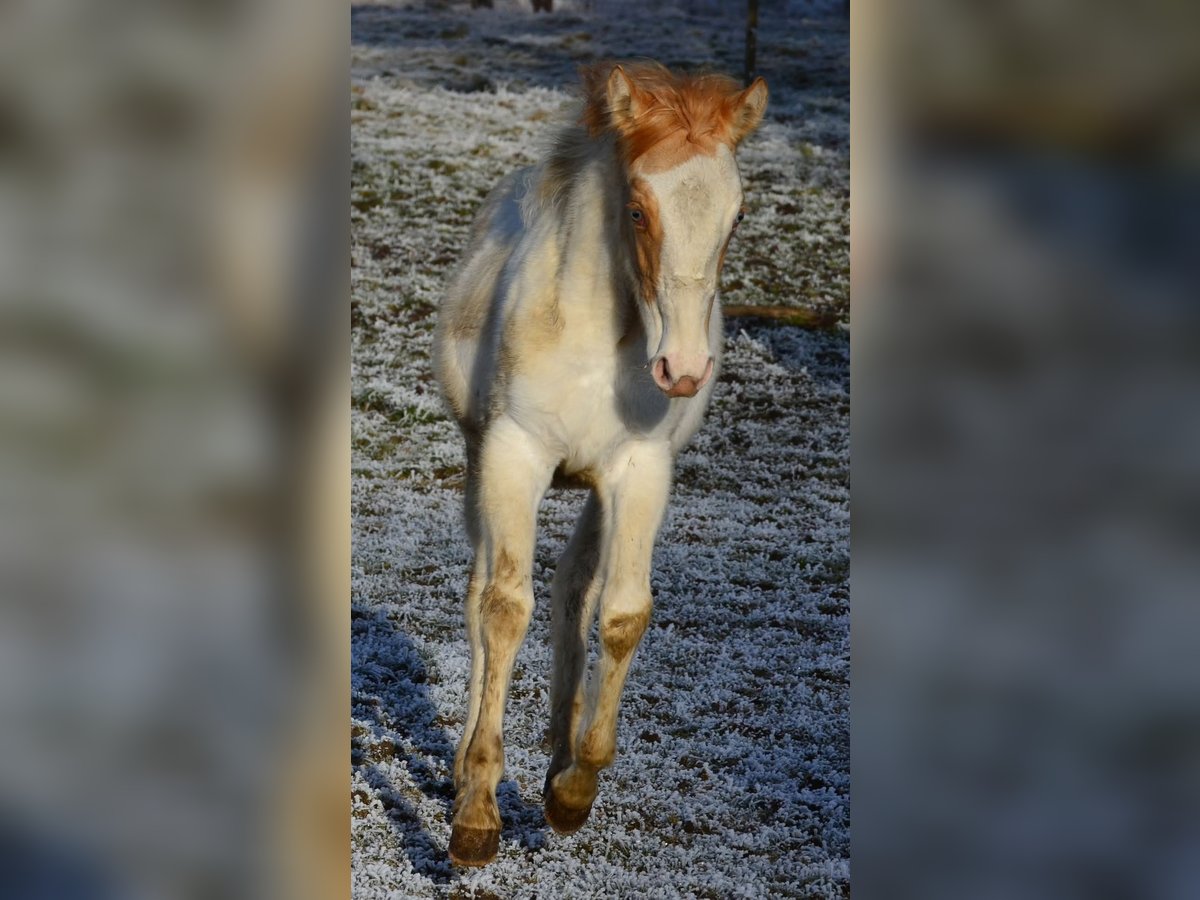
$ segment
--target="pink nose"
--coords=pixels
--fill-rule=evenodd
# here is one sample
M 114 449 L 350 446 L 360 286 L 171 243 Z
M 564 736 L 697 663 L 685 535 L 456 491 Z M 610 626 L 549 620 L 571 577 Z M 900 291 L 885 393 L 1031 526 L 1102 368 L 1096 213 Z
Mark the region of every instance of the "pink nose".
M 709 357 L 706 363 L 702 374 L 698 376 L 689 373 L 677 374 L 666 356 L 658 356 L 654 362 L 652 371 L 655 382 L 660 389 L 670 397 L 692 397 L 706 384 L 710 377 L 713 369 L 713 359 Z

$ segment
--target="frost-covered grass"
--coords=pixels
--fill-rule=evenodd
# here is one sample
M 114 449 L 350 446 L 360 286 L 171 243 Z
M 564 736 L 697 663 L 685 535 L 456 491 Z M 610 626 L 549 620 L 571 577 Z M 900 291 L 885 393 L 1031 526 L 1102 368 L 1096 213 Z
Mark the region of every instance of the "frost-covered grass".
M 516 664 L 506 723 L 506 774 L 499 795 L 505 827 L 498 860 L 480 871 L 455 871 L 447 861 L 452 752 L 462 731 L 469 660 L 461 619 L 468 550 L 461 523 L 463 460 L 460 438 L 442 408 L 428 364 L 436 305 L 479 201 L 502 174 L 531 161 L 568 102 L 575 64 L 600 57 L 640 55 L 737 71 L 742 47 L 739 19 L 711 3 L 662 4 L 653 19 L 644 4 L 599 0 L 537 18 L 499 0 L 495 11 L 470 11 L 465 4 L 401 4 L 356 8 L 353 14 L 352 314 L 353 318 L 353 856 L 355 897 L 848 896 L 848 341 L 845 334 L 730 321 L 723 370 L 707 424 L 678 461 L 676 489 L 654 560 L 655 611 L 626 687 L 615 767 L 604 774 L 592 818 L 579 834 L 563 839 L 547 829 L 540 808 L 549 667 L 547 586 L 583 497 L 554 491 L 544 504 L 535 567 L 539 606 Z M 763 2 L 760 66 L 773 87 L 769 120 L 739 153 L 752 212 L 729 254 L 722 286 L 726 303 L 790 305 L 847 316 L 848 98 L 845 21 L 782 14 L 788 4 Z

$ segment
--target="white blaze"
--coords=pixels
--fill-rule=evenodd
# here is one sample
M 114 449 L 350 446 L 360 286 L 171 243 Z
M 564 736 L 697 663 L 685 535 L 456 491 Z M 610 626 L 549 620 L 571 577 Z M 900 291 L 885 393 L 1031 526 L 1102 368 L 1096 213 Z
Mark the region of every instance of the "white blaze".
M 656 197 L 663 236 L 656 303 L 648 305 L 648 350 L 651 360 L 664 359 L 671 382 L 687 376 L 699 384 L 706 380 L 713 351 L 709 346 L 707 328 L 710 306 L 715 298 L 720 255 L 743 199 L 740 178 L 732 153 L 722 145 L 715 156 L 699 154 L 671 169 L 643 177 Z

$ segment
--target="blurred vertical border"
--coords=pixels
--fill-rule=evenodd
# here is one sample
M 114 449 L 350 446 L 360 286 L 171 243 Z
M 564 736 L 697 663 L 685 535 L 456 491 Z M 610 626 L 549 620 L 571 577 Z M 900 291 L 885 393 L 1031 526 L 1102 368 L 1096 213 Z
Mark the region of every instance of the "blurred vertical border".
M 1200 672 L 1195 645 L 1200 629 L 1200 95 L 1200 6 L 1184 2 L 852 2 L 852 651 L 853 885 L 857 899 L 1200 897 Z
M 348 802 L 347 798 L 349 489 L 348 360 L 348 9 L 318 0 L 138 3 L 19 0 L 0 9 L 0 523 L 0 716 L 0 897 L 336 897 L 348 894 Z

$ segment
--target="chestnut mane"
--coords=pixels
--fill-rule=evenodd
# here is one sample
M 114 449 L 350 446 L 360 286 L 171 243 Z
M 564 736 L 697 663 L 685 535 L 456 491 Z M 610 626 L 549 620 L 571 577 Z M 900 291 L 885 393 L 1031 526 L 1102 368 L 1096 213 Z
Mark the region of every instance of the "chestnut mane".
M 695 152 L 713 153 L 719 143 L 735 144 L 734 123 L 742 88 L 734 79 L 720 74 L 675 74 L 656 62 L 620 63 L 621 68 L 633 84 L 638 96 L 640 109 L 627 126 L 613 124 L 620 119 L 610 107 L 606 89 L 609 78 L 617 63 L 609 61 L 585 67 L 581 71 L 584 93 L 583 123 L 592 137 L 598 137 L 606 132 L 615 132 L 621 140 L 627 162 L 631 164 L 664 142 L 695 144 Z

